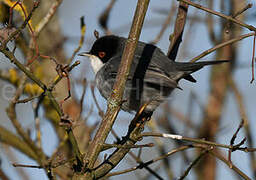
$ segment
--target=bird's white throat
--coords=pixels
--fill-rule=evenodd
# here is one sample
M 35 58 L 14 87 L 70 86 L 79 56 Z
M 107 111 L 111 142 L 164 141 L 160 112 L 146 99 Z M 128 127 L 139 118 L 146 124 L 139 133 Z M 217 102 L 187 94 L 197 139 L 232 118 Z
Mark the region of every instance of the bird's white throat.
M 95 74 L 102 68 L 104 64 L 103 63 L 97 56 L 92 55 L 88 58 L 90 58 L 91 64 L 93 69 L 95 73 Z

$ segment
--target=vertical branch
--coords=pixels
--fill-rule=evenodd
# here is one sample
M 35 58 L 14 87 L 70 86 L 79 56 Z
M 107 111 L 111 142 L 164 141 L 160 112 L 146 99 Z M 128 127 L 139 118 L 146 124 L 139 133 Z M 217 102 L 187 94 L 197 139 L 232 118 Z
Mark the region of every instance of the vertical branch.
M 170 34 L 170 38 L 169 38 L 171 42 L 168 51 L 168 57 L 173 60 L 177 59 L 176 58 L 179 47 L 182 40 L 182 37 L 186 21 L 187 14 L 188 8 L 188 4 L 184 3 L 185 2 L 180 2 L 179 5 L 178 12 L 175 23 L 174 33 L 171 36 Z
M 245 106 L 243 102 L 243 97 L 238 88 L 236 85 L 236 84 L 232 78 L 231 76 L 230 79 L 230 85 L 232 89 L 236 99 L 237 103 L 239 107 L 240 117 L 245 121 L 244 126 L 246 136 L 247 140 L 247 143 L 249 147 L 254 147 L 253 137 L 252 134 L 250 126 L 250 121 L 249 123 L 248 117 L 247 115 Z M 255 180 L 256 178 L 256 160 L 255 153 L 250 153 L 250 159 L 251 167 L 253 174 Z
M 123 95 L 126 81 L 129 74 L 130 68 L 134 55 L 135 50 L 141 31 L 144 20 L 148 6 L 150 0 L 141 0 L 138 1 L 132 25 L 127 42 L 125 46 L 124 52 L 122 57 L 120 66 L 118 72 L 116 82 L 114 85 L 112 93 L 108 101 L 108 108 L 106 113 L 94 138 L 88 150 L 87 155 L 85 158 L 85 163 L 87 163 L 87 168 L 92 169 L 102 148 L 102 145 L 105 141 L 108 135 L 111 130 L 116 118 L 119 111 L 122 100 Z
M 202 151 L 199 155 L 189 166 L 183 174 L 179 179 L 180 180 L 182 180 L 186 178 L 193 166 L 194 167 L 200 160 L 200 159 L 208 153 L 208 149 L 206 149 Z

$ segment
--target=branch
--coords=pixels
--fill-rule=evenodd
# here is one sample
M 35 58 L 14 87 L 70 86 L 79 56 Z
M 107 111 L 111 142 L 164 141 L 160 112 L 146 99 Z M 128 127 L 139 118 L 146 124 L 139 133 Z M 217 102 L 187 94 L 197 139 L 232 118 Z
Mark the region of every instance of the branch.
M 22 139 L 15 135 L 11 132 L 6 129 L 2 126 L 0 124 L 0 142 L 4 143 L 13 147 L 17 150 L 25 154 L 29 157 L 33 159 L 37 159 L 37 155 L 36 154 Z
M 41 21 L 37 24 L 35 28 L 34 33 L 35 38 L 39 36 L 40 32 L 42 32 L 42 31 L 50 21 L 54 14 L 55 16 L 56 12 L 56 11 L 58 7 L 59 7 L 62 2 L 62 0 L 56 0 L 55 3 L 53 3 L 48 12 Z
M 246 112 L 246 108 L 243 101 L 243 97 L 236 84 L 232 78 L 231 76 L 230 79 L 230 86 L 235 96 L 235 98 L 237 102 L 239 108 L 240 116 L 245 122 L 244 125 L 245 132 L 247 139 L 247 143 L 249 147 L 253 147 L 254 146 L 252 132 L 250 128 L 250 123 L 248 119 L 247 113 Z M 250 158 L 251 166 L 253 173 L 255 179 L 256 177 L 256 158 L 255 153 L 250 153 Z
M 55 98 L 52 94 L 52 90 L 57 83 L 63 78 L 59 76 L 58 76 L 54 82 L 47 88 L 47 86 L 31 72 L 22 64 L 17 60 L 13 53 L 6 49 L 1 46 L 0 50 L 3 54 L 9 58 L 12 63 L 13 63 L 22 71 L 34 82 L 45 91 L 45 95 L 48 96 L 53 106 L 61 118 L 63 117 L 63 113 L 60 107 Z M 66 128 L 66 131 L 69 137 L 69 139 L 72 145 L 73 149 L 76 154 L 77 158 L 82 162 L 82 156 L 78 147 L 75 137 L 71 128 Z M 81 63 L 78 61 L 77 61 L 72 65 L 67 68 L 67 70 L 68 72 L 72 70 L 75 67 Z
M 174 149 L 164 155 L 158 157 L 154 159 L 148 161 L 144 163 L 138 165 L 129 169 L 118 172 L 110 173 L 107 175 L 105 176 L 108 177 L 118 175 L 125 173 L 131 172 L 137 170 L 137 169 L 141 169 L 154 163 L 176 153 L 179 152 L 183 151 L 187 149 L 195 147 L 192 145 L 185 145 L 187 146 L 182 146 L 176 149 Z
M 17 119 L 17 115 L 15 110 L 16 106 L 16 102 L 19 98 L 21 94 L 23 91 L 27 76 L 23 75 L 22 79 L 13 99 L 10 103 L 8 108 L 6 110 L 7 114 L 11 121 L 13 126 L 15 127 L 15 129 L 17 132 L 32 150 L 36 153 L 37 157 L 36 159 L 41 165 L 46 159 L 46 157 L 43 152 L 41 148 L 38 148 L 29 136 L 23 129 L 21 125 Z
M 21 32 L 21 30 L 25 28 L 28 23 L 29 25 L 30 18 L 31 20 L 32 15 L 34 12 L 38 7 L 40 3 L 40 1 L 36 1 L 35 3 L 34 1 L 33 7 L 31 11 L 24 21 L 23 23 L 17 30 L 10 34 L 10 35 L 3 43 L 2 41 L 1 48 L 5 48 L 7 43 L 17 35 Z M 18 1 L 17 2 L 18 4 Z
M 135 145 L 136 142 L 141 140 L 143 139 L 139 137 L 140 134 L 144 129 L 145 122 L 148 121 L 150 117 L 143 116 L 143 112 L 147 105 L 143 105 L 137 113 L 134 118 L 131 122 L 129 126 L 127 134 L 127 135 L 118 143 L 124 147 L 131 146 Z M 112 170 L 124 157 L 130 150 L 131 149 L 122 148 L 118 148 L 100 165 L 93 170 L 92 174 L 93 178 L 98 178 L 102 177 Z M 144 167 L 150 172 L 151 170 L 150 168 Z M 155 175 L 157 173 L 151 173 Z
M 118 72 L 116 82 L 114 85 L 112 93 L 108 101 L 108 108 L 106 113 L 96 134 L 88 150 L 87 155 L 84 160 L 87 164 L 87 168 L 91 169 L 94 165 L 102 148 L 102 145 L 105 141 L 108 135 L 111 130 L 116 118 L 120 108 L 127 78 L 129 74 L 131 64 L 133 60 L 135 49 L 137 45 L 141 31 L 144 20 L 148 6 L 150 0 L 142 0 L 137 2 L 137 6 L 134 17 L 132 26 L 130 32 L 129 37 L 125 46 L 124 52 L 122 57 L 120 66 Z
M 201 139 L 186 137 L 180 135 L 170 134 L 160 133 L 150 132 L 146 132 L 139 135 L 142 137 L 148 137 L 146 136 L 155 137 L 159 137 L 170 138 L 172 139 L 185 141 L 194 143 L 199 144 L 204 144 L 210 146 L 218 147 L 223 148 L 234 150 L 238 150 L 246 152 L 252 152 L 256 151 L 256 148 L 238 147 L 236 146 L 238 145 L 228 145 L 216 143 L 217 142 L 208 141 Z
M 213 156 L 217 158 L 223 162 L 228 166 L 230 167 L 230 162 L 225 158 L 219 154 L 213 151 L 209 151 L 209 153 Z M 250 178 L 245 174 L 237 167 L 234 165 L 232 165 L 232 168 L 229 168 L 233 170 L 243 178 L 246 180 L 251 180 L 251 178 Z
M 128 152 L 128 154 L 137 162 L 135 163 L 141 164 L 139 163 L 144 163 L 141 159 L 140 155 L 141 157 L 142 148 L 140 148 L 139 151 L 138 155 L 136 155 L 131 151 Z M 146 169 L 150 174 L 151 175 L 155 176 L 156 178 L 160 179 L 162 179 L 158 177 L 160 177 L 154 170 L 149 167 L 145 167 L 145 171 Z M 117 135 L 113 129 L 111 131 L 112 135 L 116 138 L 116 141 L 120 143 L 121 141 L 119 137 Z M 152 119 L 151 120 L 152 122 Z
M 45 84 L 39 79 L 30 71 L 22 64 L 17 60 L 13 53 L 9 51 L 9 50 L 2 46 L 1 46 L 0 50 L 11 62 L 12 63 L 13 63 L 23 72 L 34 82 L 40 87 L 44 90 L 48 89 L 47 88 Z
M 206 150 L 203 150 L 200 154 L 189 166 L 183 174 L 179 179 L 180 180 L 181 180 L 185 179 L 192 168 L 192 167 L 196 165 L 199 160 L 205 155 L 207 154 L 209 150 L 208 149 L 204 149 Z
M 70 64 L 79 50 L 80 50 L 84 42 L 84 38 L 86 31 L 86 26 L 84 21 L 84 17 L 83 15 L 80 19 L 80 33 L 81 33 L 78 47 L 74 50 L 72 56 L 67 60 L 68 64 Z
M 188 0 L 176 0 L 182 2 L 195 7 L 202 10 L 215 15 L 223 18 L 229 21 L 244 27 L 252 31 L 255 31 L 256 33 L 256 28 L 254 26 L 250 25 L 247 24 L 241 21 L 236 19 L 231 16 L 228 16 L 224 14 L 218 12 L 207 8 L 193 2 Z
M 174 32 L 169 38 L 171 42 L 168 51 L 168 56 L 171 60 L 175 60 L 176 58 L 179 47 L 182 40 L 182 37 L 186 21 L 187 13 L 188 9 L 188 5 L 186 3 L 180 2 L 179 5 L 178 13 L 176 18 Z
M 102 151 L 103 151 L 113 148 L 117 148 L 122 149 L 122 148 L 126 149 L 137 148 L 149 147 L 153 147 L 155 145 L 152 143 L 150 143 L 138 145 L 130 145 L 114 144 L 105 144 L 107 143 L 103 144 L 103 146 Z
M 256 34 L 254 33 L 248 33 L 232 39 L 221 43 L 215 46 L 214 47 L 207 50 L 203 52 L 199 55 L 190 60 L 190 62 L 195 62 L 205 56 L 217 50 L 218 49 L 226 46 L 241 40 L 251 36 L 253 36 Z

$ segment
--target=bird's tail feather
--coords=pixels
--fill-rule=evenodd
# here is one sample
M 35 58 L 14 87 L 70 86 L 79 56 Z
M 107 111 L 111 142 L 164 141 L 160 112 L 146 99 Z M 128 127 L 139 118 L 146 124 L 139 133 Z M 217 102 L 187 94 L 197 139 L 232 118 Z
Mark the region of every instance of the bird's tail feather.
M 187 62 L 177 62 L 176 67 L 177 70 L 180 71 L 184 71 L 189 73 L 189 74 L 194 72 L 198 70 L 207 65 L 213 65 L 227 62 L 231 62 L 228 60 L 220 60 L 216 61 L 205 61 L 193 63 Z
M 205 61 L 193 63 L 187 62 L 175 62 L 177 63 L 176 65 L 176 69 L 179 71 L 181 71 L 185 73 L 182 78 L 183 78 L 191 82 L 193 82 L 195 83 L 196 81 L 191 74 L 192 73 L 199 70 L 200 69 L 207 65 L 214 65 L 227 62 L 231 62 L 228 60 L 220 60 L 216 61 Z

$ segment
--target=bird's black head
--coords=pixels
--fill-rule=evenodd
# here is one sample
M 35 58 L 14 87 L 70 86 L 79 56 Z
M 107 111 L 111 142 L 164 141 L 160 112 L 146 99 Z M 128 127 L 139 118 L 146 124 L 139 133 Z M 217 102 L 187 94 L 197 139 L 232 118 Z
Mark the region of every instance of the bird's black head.
M 117 37 L 119 36 L 110 35 L 108 36 L 104 36 L 96 40 L 93 45 L 89 53 L 89 54 L 97 56 L 103 63 L 106 63 L 112 57 L 122 53 L 125 43 L 125 38 Z

